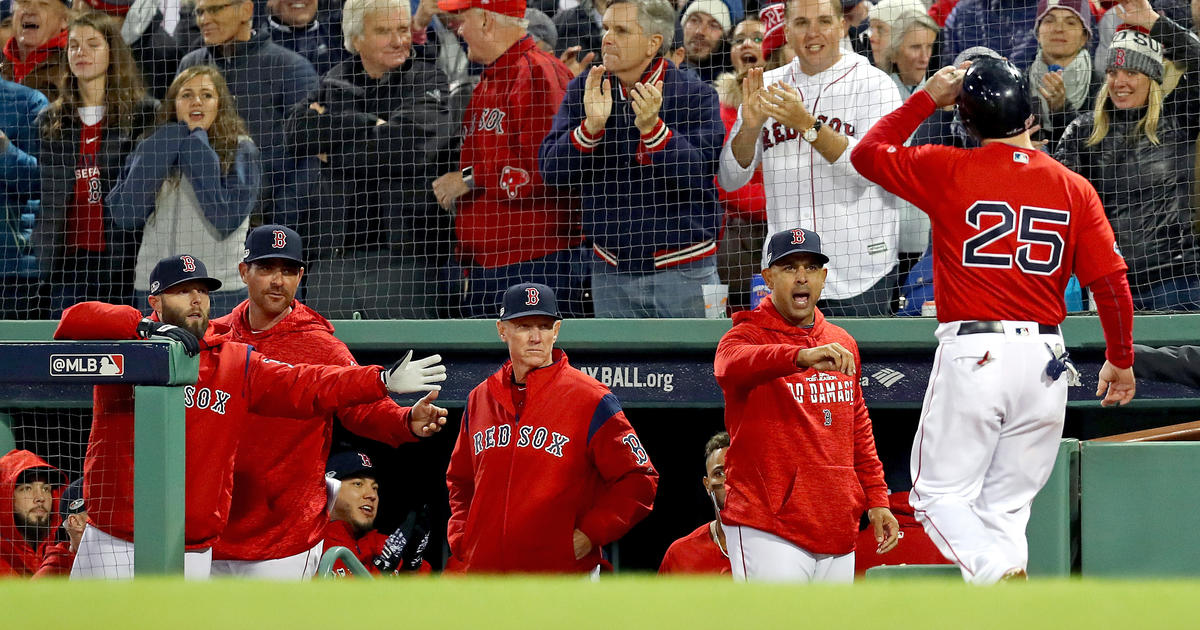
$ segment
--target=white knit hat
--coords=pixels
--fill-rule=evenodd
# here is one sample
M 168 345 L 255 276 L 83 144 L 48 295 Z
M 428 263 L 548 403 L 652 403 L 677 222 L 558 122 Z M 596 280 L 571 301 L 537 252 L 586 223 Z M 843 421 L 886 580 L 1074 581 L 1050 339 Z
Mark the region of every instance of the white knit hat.
M 721 0 L 696 0 L 687 7 L 680 20 L 680 25 L 685 24 L 690 16 L 694 13 L 704 13 L 711 16 L 721 24 L 724 33 L 727 35 L 732 27 L 731 16 L 728 6 Z

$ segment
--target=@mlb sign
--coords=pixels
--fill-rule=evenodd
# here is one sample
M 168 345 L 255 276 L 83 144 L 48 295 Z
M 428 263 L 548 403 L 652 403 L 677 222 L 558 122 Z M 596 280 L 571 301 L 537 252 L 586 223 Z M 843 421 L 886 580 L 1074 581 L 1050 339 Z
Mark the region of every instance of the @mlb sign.
M 57 377 L 98 376 L 124 376 L 124 356 L 120 354 L 52 354 L 50 358 L 50 375 Z

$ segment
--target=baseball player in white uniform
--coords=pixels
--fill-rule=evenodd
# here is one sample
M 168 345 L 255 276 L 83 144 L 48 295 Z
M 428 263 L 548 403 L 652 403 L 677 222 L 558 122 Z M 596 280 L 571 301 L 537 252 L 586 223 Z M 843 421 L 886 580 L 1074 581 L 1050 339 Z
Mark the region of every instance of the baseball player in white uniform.
M 718 179 L 723 189 L 734 190 L 746 184 L 761 163 L 767 195 L 768 234 L 799 226 L 821 233 L 825 251 L 831 260 L 822 309 L 836 315 L 887 315 L 895 280 L 890 273 L 896 265 L 899 226 L 898 199 L 858 174 L 850 162 L 850 151 L 873 124 L 902 104 L 892 80 L 860 55 L 839 49 L 844 24 L 839 0 L 787 0 L 784 32 L 798 55 L 790 64 L 768 72 L 752 69 L 743 83 L 744 102 L 721 155 Z

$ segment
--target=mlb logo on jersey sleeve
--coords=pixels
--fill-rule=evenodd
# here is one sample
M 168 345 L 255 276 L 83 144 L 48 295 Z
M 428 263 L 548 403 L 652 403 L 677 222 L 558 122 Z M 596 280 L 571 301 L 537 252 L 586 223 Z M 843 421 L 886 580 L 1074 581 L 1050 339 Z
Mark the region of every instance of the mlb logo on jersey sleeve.
M 1031 158 L 1026 154 L 1019 151 L 1014 151 L 1013 156 L 1013 161 L 1016 163 L 1025 164 L 1029 164 Z

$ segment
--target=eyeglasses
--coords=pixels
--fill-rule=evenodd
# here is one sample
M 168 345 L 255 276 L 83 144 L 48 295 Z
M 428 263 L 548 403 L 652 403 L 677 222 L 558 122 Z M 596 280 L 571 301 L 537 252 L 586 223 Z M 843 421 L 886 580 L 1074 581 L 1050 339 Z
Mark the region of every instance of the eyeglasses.
M 196 18 L 200 18 L 206 15 L 215 15 L 236 4 L 242 3 L 240 2 L 231 2 L 203 7 L 196 6 L 193 11 Z
M 761 35 L 756 35 L 751 37 L 739 37 L 732 40 L 732 45 L 736 47 L 746 43 L 746 42 L 751 41 L 756 44 L 760 45 L 764 42 L 765 37 Z

